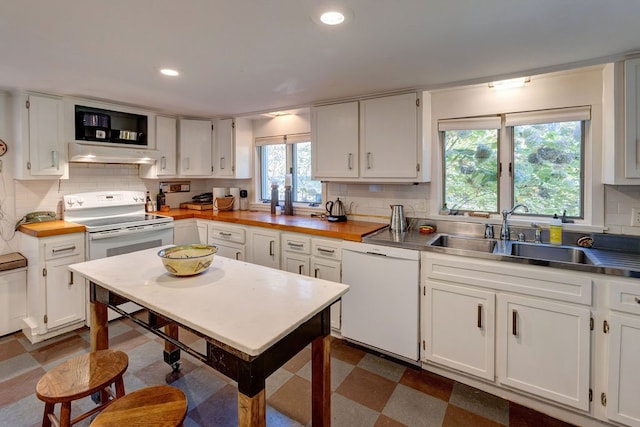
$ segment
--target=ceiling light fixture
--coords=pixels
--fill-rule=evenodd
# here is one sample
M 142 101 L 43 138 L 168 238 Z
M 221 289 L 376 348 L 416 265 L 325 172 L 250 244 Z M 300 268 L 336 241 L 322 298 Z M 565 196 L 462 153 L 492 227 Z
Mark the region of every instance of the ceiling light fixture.
M 490 88 L 501 89 L 506 89 L 522 87 L 527 83 L 530 82 L 530 77 L 522 77 L 518 78 L 489 82 L 488 84 Z
M 345 15 L 339 11 L 334 10 L 328 11 L 321 14 L 320 19 L 321 22 L 327 25 L 339 25 L 345 21 Z
M 177 70 L 166 68 L 162 68 L 164 69 L 160 69 L 160 73 L 166 76 L 174 77 L 179 75 L 179 73 Z

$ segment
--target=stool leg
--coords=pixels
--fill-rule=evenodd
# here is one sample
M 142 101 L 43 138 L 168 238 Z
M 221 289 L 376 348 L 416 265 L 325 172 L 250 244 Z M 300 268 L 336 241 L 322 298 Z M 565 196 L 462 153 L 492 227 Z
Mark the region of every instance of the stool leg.
M 51 421 L 49 417 L 49 414 L 53 414 L 54 409 L 54 405 L 55 404 L 46 402 L 45 405 L 44 414 L 42 423 L 42 427 L 51 427 Z
M 72 424 L 70 424 L 71 418 L 70 420 L 71 414 L 71 402 L 63 402 L 61 406 L 60 422 L 60 426 L 63 427 L 68 427 Z
M 115 381 L 116 393 L 116 398 L 120 398 L 124 396 L 125 392 L 124 381 L 122 376 L 121 376 Z

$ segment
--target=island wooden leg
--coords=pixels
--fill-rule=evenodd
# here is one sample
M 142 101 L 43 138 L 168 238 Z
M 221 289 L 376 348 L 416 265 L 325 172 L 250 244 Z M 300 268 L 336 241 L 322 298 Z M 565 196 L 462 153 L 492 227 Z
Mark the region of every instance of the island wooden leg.
M 312 425 L 315 427 L 329 427 L 331 423 L 331 399 L 330 378 L 331 374 L 330 365 L 330 335 L 326 335 L 314 339 L 312 343 Z
M 163 355 L 165 363 L 169 364 L 172 368 L 174 372 L 178 371 L 180 367 L 180 349 L 175 345 L 168 341 L 165 341 L 164 346 L 164 350 Z M 178 340 L 179 336 L 179 329 L 177 323 L 170 323 L 164 326 L 165 332 L 167 335 L 176 340 Z
M 95 351 L 99 350 L 108 349 L 109 345 L 108 338 L 108 329 L 107 306 L 104 304 L 96 302 L 90 302 L 90 337 L 91 351 Z
M 259 393 L 252 397 L 249 397 L 238 391 L 238 427 L 266 427 L 266 410 L 265 391 L 263 388 Z

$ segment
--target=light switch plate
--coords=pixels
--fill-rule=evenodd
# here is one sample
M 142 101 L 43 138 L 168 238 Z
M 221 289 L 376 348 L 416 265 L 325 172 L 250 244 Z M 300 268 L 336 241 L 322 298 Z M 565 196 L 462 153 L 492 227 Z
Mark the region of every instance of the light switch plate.
M 632 208 L 631 226 L 636 227 L 640 227 L 640 208 Z

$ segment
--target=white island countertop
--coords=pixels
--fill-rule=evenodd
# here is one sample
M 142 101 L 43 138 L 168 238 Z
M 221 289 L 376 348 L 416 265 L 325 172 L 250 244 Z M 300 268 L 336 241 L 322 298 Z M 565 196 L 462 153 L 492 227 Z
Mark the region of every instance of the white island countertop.
M 69 269 L 104 288 L 139 304 L 220 342 L 251 356 L 257 356 L 323 309 L 335 302 L 349 290 L 347 285 L 309 277 L 222 257 L 216 255 L 209 269 L 201 274 L 189 277 L 176 277 L 168 274 L 157 254 L 161 247 L 70 265 Z

